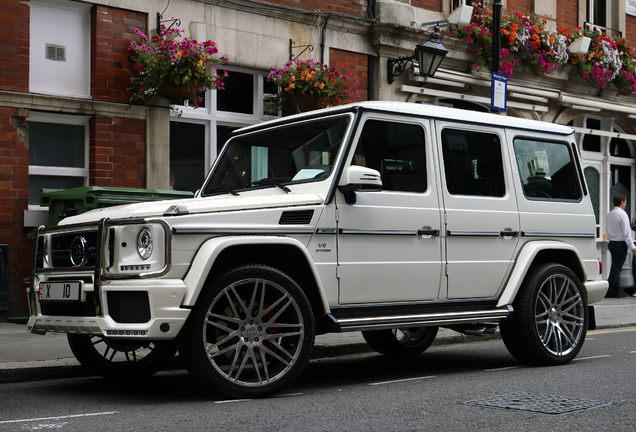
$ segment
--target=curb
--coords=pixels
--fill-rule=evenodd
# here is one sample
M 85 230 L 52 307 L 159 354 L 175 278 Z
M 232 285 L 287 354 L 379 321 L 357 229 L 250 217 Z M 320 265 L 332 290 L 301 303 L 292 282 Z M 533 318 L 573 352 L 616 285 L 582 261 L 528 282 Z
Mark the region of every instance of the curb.
M 0 363 L 0 383 L 13 383 L 54 379 L 73 378 L 94 376 L 74 358 L 37 361 Z M 366 354 L 374 351 L 359 337 L 353 337 L 351 343 L 340 343 L 336 340 L 321 339 L 314 345 L 311 356 L 311 360 L 317 360 L 352 355 Z M 455 344 L 472 343 L 484 341 L 502 339 L 499 331 L 489 335 L 475 336 L 465 335 L 449 330 L 447 334 L 439 334 L 431 346 L 439 346 Z M 636 327 L 636 322 L 631 323 L 609 324 L 598 324 L 596 330 L 602 330 L 606 329 Z M 177 356 L 167 370 L 185 370 Z
M 65 358 L 67 359 L 0 363 L 0 383 L 13 383 L 54 379 L 73 378 L 94 376 L 74 358 Z M 348 343 L 329 343 L 329 340 L 322 340 L 314 345 L 311 356 L 311 360 L 325 359 L 351 355 L 372 353 L 374 351 L 364 342 L 357 342 L 362 338 L 353 338 L 356 342 Z M 471 336 L 460 334 L 441 335 L 436 338 L 431 346 L 476 342 L 501 338 L 498 332 L 491 335 L 477 336 Z M 185 370 L 177 355 L 167 370 Z

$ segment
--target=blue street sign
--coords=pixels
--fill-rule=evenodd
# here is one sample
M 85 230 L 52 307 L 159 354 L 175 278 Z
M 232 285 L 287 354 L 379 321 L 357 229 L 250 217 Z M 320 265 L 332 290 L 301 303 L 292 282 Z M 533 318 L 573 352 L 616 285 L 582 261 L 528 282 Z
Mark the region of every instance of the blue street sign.
M 492 73 L 492 84 L 491 105 L 491 109 L 501 111 L 506 111 L 507 107 L 507 76 L 497 73 Z

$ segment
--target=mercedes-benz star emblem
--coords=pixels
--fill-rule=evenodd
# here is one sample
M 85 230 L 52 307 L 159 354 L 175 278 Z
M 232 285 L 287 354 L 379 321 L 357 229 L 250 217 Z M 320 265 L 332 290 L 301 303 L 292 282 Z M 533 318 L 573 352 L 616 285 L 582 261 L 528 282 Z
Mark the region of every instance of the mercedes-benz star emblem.
M 76 236 L 71 243 L 70 254 L 70 259 L 73 266 L 77 267 L 81 267 L 85 265 L 87 260 L 86 253 L 86 239 L 82 236 Z

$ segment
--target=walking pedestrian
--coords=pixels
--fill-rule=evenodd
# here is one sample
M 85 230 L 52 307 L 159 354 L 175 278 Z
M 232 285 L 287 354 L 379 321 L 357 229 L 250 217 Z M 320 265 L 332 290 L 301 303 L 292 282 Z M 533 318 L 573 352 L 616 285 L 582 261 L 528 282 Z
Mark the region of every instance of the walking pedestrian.
M 608 250 L 610 251 L 612 260 L 608 281 L 609 287 L 606 297 L 621 298 L 630 296 L 622 290 L 620 283 L 620 274 L 629 249 L 635 257 L 636 255 L 636 247 L 632 239 L 629 218 L 625 210 L 627 202 L 627 198 L 625 194 L 618 194 L 613 197 L 614 208 L 610 211 L 606 217 L 606 231 L 609 242 Z

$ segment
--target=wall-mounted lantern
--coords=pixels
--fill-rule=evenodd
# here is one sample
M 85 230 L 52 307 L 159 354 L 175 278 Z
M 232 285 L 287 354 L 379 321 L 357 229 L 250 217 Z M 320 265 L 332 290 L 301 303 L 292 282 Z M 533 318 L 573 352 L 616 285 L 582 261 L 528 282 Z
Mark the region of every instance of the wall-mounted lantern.
M 417 60 L 420 74 L 425 76 L 432 77 L 435 73 L 448 51 L 441 43 L 441 39 L 438 26 L 435 30 L 426 43 L 421 43 L 416 45 L 415 51 L 414 55 L 387 60 L 387 78 L 388 84 L 394 83 L 394 78 L 402 74 L 409 64 L 413 64 L 413 60 Z
M 421 27 L 429 27 L 434 26 L 434 30 L 428 42 L 419 44 L 416 46 L 414 55 L 387 60 L 387 80 L 390 85 L 394 82 L 394 78 L 402 74 L 409 64 L 413 64 L 413 60 L 417 60 L 419 68 L 419 74 L 429 77 L 433 77 L 438 68 L 448 51 L 441 43 L 441 38 L 439 32 L 439 27 L 454 25 L 464 27 L 469 24 L 472 16 L 473 6 L 461 5 L 445 20 L 423 23 Z

